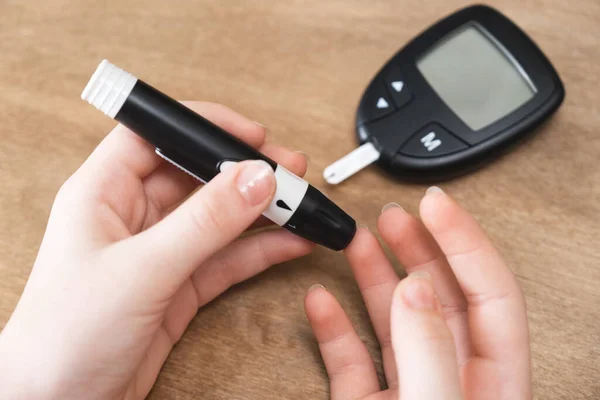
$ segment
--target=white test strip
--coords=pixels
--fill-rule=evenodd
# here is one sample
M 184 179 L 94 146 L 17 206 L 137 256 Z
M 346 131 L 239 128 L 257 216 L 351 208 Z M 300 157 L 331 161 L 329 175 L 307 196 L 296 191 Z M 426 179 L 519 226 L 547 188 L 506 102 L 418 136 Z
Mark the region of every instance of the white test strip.
M 381 154 L 370 141 L 361 146 L 325 168 L 323 175 L 324 179 L 330 184 L 338 184 L 370 165 L 379 159 Z

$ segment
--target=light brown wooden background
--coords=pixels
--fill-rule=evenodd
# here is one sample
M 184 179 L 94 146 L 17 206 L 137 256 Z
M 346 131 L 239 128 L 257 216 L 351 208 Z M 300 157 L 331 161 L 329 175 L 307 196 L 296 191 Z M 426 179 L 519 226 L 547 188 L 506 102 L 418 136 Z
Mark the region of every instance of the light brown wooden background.
M 0 325 L 4 326 L 18 300 L 36 254 L 55 192 L 114 124 L 79 99 L 80 92 L 99 61 L 105 57 L 180 99 L 200 99 L 223 103 L 271 128 L 270 140 L 309 153 L 312 159 L 308 178 L 359 221 L 373 227 L 382 205 L 395 200 L 414 213 L 426 187 L 392 182 L 372 167 L 340 187 L 328 188 L 321 179 L 322 168 L 354 147 L 353 130 L 355 107 L 368 80 L 392 53 L 438 18 L 468 4 L 464 1 L 336 0 L 75 1 L 2 0 L 0 6 Z M 596 0 L 498 0 L 490 3 L 509 15 L 534 38 L 554 63 L 566 85 L 567 99 L 558 113 L 536 138 L 479 172 L 442 185 L 480 220 L 502 251 L 524 287 L 529 308 L 536 398 L 545 399 L 600 398 L 600 46 L 600 2 Z M 303 295 L 312 283 L 323 283 L 339 298 L 377 359 L 378 351 L 360 296 L 342 254 L 319 249 L 311 257 L 279 266 L 234 289 L 200 311 L 167 362 L 150 397 L 154 399 L 328 399 L 326 375 L 303 312 Z

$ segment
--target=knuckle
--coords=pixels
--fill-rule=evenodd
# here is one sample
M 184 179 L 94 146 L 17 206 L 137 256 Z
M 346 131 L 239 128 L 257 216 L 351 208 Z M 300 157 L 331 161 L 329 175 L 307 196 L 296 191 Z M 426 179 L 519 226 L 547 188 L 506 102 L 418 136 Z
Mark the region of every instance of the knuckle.
M 430 321 L 430 323 L 425 325 L 421 331 L 419 337 L 424 341 L 437 348 L 454 348 L 454 340 L 449 330 L 445 325 L 442 319 L 437 318 L 434 320 Z
M 487 255 L 483 246 L 479 243 L 475 243 L 475 245 L 469 244 L 470 245 L 465 245 L 461 248 L 447 254 L 446 257 L 450 263 L 454 262 L 458 262 L 466 258 L 470 258 L 481 257 L 485 259 Z
M 255 252 L 258 262 L 259 265 L 266 266 L 270 266 L 272 263 L 271 259 L 268 253 L 268 251 L 263 240 L 257 240 L 255 244 Z
M 471 293 L 465 294 L 470 307 L 475 307 L 494 302 L 507 300 L 513 296 L 513 292 L 507 291 L 500 291 L 496 292 L 483 292 Z
M 355 372 L 360 370 L 363 366 L 359 363 L 352 361 L 344 361 L 337 365 L 328 372 L 329 378 L 333 381 L 340 378 L 344 376 L 351 375 Z
M 333 381 L 337 379 L 341 379 L 345 376 L 350 376 L 355 374 L 355 373 L 364 371 L 369 365 L 373 361 L 369 358 L 364 356 L 348 355 L 348 356 L 339 358 L 336 363 L 328 372 L 329 379 Z
M 215 270 L 215 281 L 217 282 L 217 286 L 225 290 L 238 282 L 236 278 L 237 274 L 238 264 L 234 258 L 228 253 L 223 253 L 218 259 L 216 264 L 217 268 Z
M 391 332 L 390 330 L 386 330 L 385 332 L 381 334 L 378 340 L 379 342 L 380 349 L 384 352 L 393 349 L 393 345 Z
M 452 304 L 446 303 L 441 304 L 442 313 L 446 319 L 447 319 L 456 315 L 462 315 L 466 314 L 468 310 L 466 302 L 462 302 L 458 303 L 454 303 Z
M 212 278 L 213 279 L 214 287 L 218 288 L 221 293 L 227 290 L 235 284 L 235 266 L 233 266 L 229 260 L 226 259 L 221 261 L 220 269 L 214 272 L 216 272 Z
M 414 216 L 407 214 L 402 214 L 401 221 L 396 220 L 394 224 L 390 224 L 387 228 L 391 234 L 388 240 L 392 243 L 389 243 L 393 246 L 400 246 L 407 243 L 407 238 L 416 237 L 420 236 L 422 227 L 420 222 Z

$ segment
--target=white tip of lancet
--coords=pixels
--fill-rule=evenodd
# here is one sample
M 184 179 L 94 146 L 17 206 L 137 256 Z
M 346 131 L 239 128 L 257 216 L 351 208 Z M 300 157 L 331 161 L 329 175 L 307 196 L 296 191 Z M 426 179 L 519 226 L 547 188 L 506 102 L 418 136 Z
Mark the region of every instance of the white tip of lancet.
M 89 103 L 113 119 L 121 108 L 137 82 L 137 78 L 127 72 L 112 64 L 107 60 L 103 60 L 99 65 L 81 94 L 81 98 Z

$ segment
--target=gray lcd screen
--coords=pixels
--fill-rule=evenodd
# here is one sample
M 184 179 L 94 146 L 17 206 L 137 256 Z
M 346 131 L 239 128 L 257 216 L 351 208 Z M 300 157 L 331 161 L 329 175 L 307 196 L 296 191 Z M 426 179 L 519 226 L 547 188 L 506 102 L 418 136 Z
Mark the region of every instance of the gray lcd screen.
M 450 109 L 474 131 L 480 130 L 514 111 L 533 97 L 536 89 L 521 68 L 508 52 L 488 33 L 484 33 L 472 23 L 452 33 L 417 62 L 417 67 L 428 82 Z

